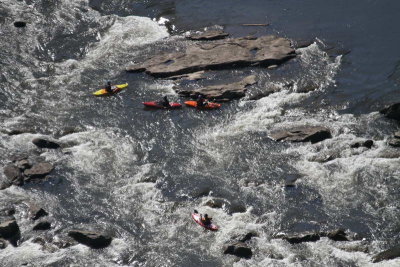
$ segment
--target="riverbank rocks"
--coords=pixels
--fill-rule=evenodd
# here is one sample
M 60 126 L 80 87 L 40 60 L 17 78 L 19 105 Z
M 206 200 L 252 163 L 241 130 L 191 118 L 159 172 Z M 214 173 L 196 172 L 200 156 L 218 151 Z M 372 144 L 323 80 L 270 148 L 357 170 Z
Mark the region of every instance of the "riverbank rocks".
M 72 237 L 74 240 L 78 242 L 88 246 L 92 248 L 97 248 L 95 249 L 107 247 L 111 243 L 112 239 L 110 236 L 103 234 L 89 231 L 79 230 L 70 230 L 68 234 L 68 236 Z
M 18 234 L 19 232 L 19 228 L 17 223 L 16 220 L 9 220 L 0 224 L 0 237 L 3 238 L 8 239 Z
M 400 245 L 394 247 L 379 253 L 377 255 L 373 256 L 372 261 L 373 262 L 375 263 L 400 257 Z
M 282 130 L 276 131 L 270 134 L 270 137 L 276 141 L 280 141 L 301 142 L 307 142 L 316 143 L 332 137 L 329 129 L 324 127 L 316 126 L 301 126 L 299 127 L 295 127 L 291 129 L 287 130 Z
M 60 148 L 60 144 L 55 141 L 51 140 L 47 138 L 36 138 L 32 140 L 32 143 L 38 147 L 39 148 L 57 149 Z
M 194 98 L 200 94 L 206 98 L 212 100 L 218 101 L 218 100 L 222 101 L 226 101 L 239 98 L 244 97 L 248 86 L 253 85 L 258 82 L 255 75 L 251 75 L 246 77 L 242 80 L 238 82 L 228 84 L 216 85 L 206 87 L 198 89 L 192 90 L 184 90 L 178 91 L 179 95 L 189 97 L 189 96 Z
M 53 165 L 47 162 L 41 162 L 37 164 L 36 164 L 29 169 L 28 169 L 24 171 L 24 175 L 26 176 L 26 180 L 36 179 L 40 178 L 44 178 L 47 175 L 54 169 Z
M 235 67 L 255 66 L 257 65 L 262 66 L 279 65 L 296 56 L 294 49 L 290 45 L 290 40 L 274 36 L 265 36 L 261 37 L 246 37 L 207 42 L 208 43 L 198 43 L 188 46 L 184 52 L 175 52 L 156 56 L 148 60 L 143 63 L 127 67 L 126 70 L 130 72 L 145 72 L 155 77 L 167 77 L 195 72 L 205 70 L 228 69 Z
M 224 250 L 224 254 L 229 254 L 234 255 L 240 258 L 250 259 L 252 256 L 252 250 L 248 247 L 246 243 L 241 242 L 238 242 L 225 246 Z
M 209 31 L 202 32 L 198 32 L 190 34 L 191 35 L 186 36 L 187 39 L 194 40 L 203 40 L 207 41 L 212 40 L 217 40 L 226 38 L 226 37 L 230 35 L 222 30 L 207 30 Z
M 396 103 L 396 104 L 391 105 L 381 110 L 380 113 L 385 115 L 388 118 L 393 119 L 399 121 L 400 121 L 400 103 Z

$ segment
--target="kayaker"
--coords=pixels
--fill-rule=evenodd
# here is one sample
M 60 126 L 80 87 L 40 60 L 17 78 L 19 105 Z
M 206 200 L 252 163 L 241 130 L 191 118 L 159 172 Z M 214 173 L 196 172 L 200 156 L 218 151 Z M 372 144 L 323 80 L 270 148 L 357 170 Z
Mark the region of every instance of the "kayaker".
M 112 88 L 111 83 L 110 81 L 107 81 L 107 83 L 105 87 L 105 89 L 108 93 L 112 93 L 113 92 Z
M 164 95 L 162 103 L 163 106 L 168 108 L 169 106 L 170 108 L 170 103 L 166 95 L 165 97 Z
M 202 94 L 199 94 L 197 100 L 197 107 L 204 107 L 206 104 L 206 100 Z
M 211 223 L 212 218 L 207 216 L 209 215 L 207 214 L 205 214 L 204 217 L 201 217 L 201 220 L 204 225 L 210 225 Z

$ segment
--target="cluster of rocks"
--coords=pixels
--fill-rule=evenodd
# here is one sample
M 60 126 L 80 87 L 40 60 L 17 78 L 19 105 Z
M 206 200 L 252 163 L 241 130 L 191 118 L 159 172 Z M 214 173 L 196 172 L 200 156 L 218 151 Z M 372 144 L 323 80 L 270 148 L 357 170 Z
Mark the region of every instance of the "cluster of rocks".
M 277 238 L 285 240 L 292 244 L 297 244 L 305 242 L 314 242 L 318 241 L 322 237 L 326 237 L 334 241 L 350 241 L 354 240 L 359 239 L 355 233 L 351 236 L 346 233 L 343 229 L 335 229 L 337 230 L 329 231 L 309 232 L 299 233 L 293 234 L 279 233 L 274 236 L 274 238 Z
M 228 242 L 223 248 L 224 252 L 222 253 L 233 255 L 240 258 L 249 259 L 252 257 L 253 253 L 251 249 L 248 244 L 248 240 L 249 242 L 253 237 L 257 237 L 258 235 L 257 233 L 253 232 L 248 232 L 250 233 L 243 234 L 233 237 L 233 241 Z

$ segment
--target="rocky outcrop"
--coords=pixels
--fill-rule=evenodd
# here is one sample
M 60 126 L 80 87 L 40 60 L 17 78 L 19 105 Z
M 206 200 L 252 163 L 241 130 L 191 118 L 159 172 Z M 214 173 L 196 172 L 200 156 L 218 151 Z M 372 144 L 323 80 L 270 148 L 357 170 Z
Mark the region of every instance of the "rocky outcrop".
M 192 40 L 206 40 L 206 41 L 223 39 L 230 35 L 229 34 L 221 30 L 210 30 L 203 32 L 199 32 L 188 35 L 186 38 Z
M 237 242 L 226 246 L 224 249 L 224 254 L 229 254 L 234 255 L 241 258 L 250 259 L 252 256 L 252 250 L 248 247 L 246 243 L 241 242 Z
M 234 67 L 254 66 L 256 65 L 263 66 L 278 65 L 296 56 L 294 50 L 290 45 L 290 41 L 284 38 L 273 36 L 264 36 L 259 38 L 253 37 L 247 37 L 215 41 L 190 45 L 184 52 L 177 52 L 155 56 L 143 63 L 127 67 L 126 71 L 135 72 L 145 72 L 155 77 L 167 77 L 205 70 L 226 69 Z
M 194 90 L 182 90 L 177 92 L 182 96 L 187 96 L 195 97 L 201 94 L 206 98 L 211 100 L 222 101 L 226 101 L 238 98 L 244 97 L 247 87 L 256 83 L 256 75 L 251 75 L 246 77 L 242 80 L 238 82 L 229 84 L 215 85 L 202 88 Z
M 88 246 L 92 248 L 102 248 L 106 247 L 111 244 L 112 238 L 109 236 L 104 234 L 88 231 L 76 230 L 73 230 L 69 231 L 68 235 L 78 242 Z
M 25 174 L 26 178 L 27 181 L 31 179 L 43 178 L 47 175 L 54 169 L 53 165 L 47 162 L 43 162 L 36 164 L 31 168 L 24 171 L 24 176 Z
M 400 245 L 399 245 L 379 253 L 377 255 L 373 256 L 372 260 L 374 263 L 386 260 L 388 260 L 400 257 Z
M 191 73 L 180 75 L 179 75 L 168 77 L 168 79 L 174 80 L 181 79 L 191 81 L 195 81 L 203 79 L 205 79 L 204 75 L 205 71 L 200 71 L 192 73 Z
M 4 174 L 6 177 L 10 185 L 12 184 L 17 185 L 22 185 L 23 183 L 23 179 L 21 170 L 16 166 L 12 165 L 7 165 L 4 169 Z
M 40 221 L 42 222 L 38 222 L 33 228 L 33 230 L 37 231 L 40 230 L 47 230 L 51 228 L 51 223 L 47 221 Z
M 19 232 L 19 228 L 16 221 L 14 220 L 9 220 L 0 224 L 0 237 L 7 239 L 8 239 L 18 234 Z
M 299 126 L 301 127 L 296 127 L 289 130 L 282 130 L 271 133 L 270 136 L 273 140 L 280 141 L 303 142 L 307 142 L 316 143 L 332 137 L 329 129 L 324 127 L 316 126 Z
M 280 233 L 276 234 L 275 237 L 276 238 L 282 239 L 287 241 L 292 244 L 297 244 L 305 242 L 314 242 L 318 241 L 322 237 L 326 237 L 334 241 L 345 241 L 356 240 L 355 236 L 354 234 L 352 239 L 343 229 L 336 229 L 331 231 L 326 232 L 322 231 L 318 232 L 308 232 L 292 234 Z
M 398 121 L 400 121 L 400 103 L 396 103 L 396 104 L 391 105 L 381 110 L 380 113 L 385 115 L 387 118 L 394 119 Z
M 45 138 L 36 138 L 32 140 L 32 143 L 38 147 L 38 148 L 42 148 L 55 149 L 60 148 L 60 144 L 55 141 Z

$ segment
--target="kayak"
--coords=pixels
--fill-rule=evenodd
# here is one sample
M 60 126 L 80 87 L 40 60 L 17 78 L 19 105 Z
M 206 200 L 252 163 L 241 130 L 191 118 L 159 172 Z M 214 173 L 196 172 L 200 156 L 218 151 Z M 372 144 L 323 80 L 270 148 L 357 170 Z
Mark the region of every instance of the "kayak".
M 184 102 L 187 106 L 194 107 L 204 109 L 217 109 L 221 107 L 221 104 L 211 102 L 207 102 L 205 106 L 201 107 L 197 107 L 197 101 L 186 101 Z
M 152 101 L 150 102 L 143 102 L 143 105 L 146 107 L 162 109 L 173 109 L 180 108 L 183 106 L 179 103 L 170 103 L 170 105 L 171 106 L 167 107 L 163 105 L 158 101 Z
M 93 95 L 98 96 L 105 96 L 114 94 L 119 92 L 128 86 L 128 83 L 124 83 L 126 84 L 122 84 L 113 86 L 112 87 L 113 92 L 111 93 L 107 92 L 105 89 L 101 89 L 93 93 Z
M 219 229 L 218 226 L 212 223 L 208 225 L 206 225 L 201 221 L 201 217 L 199 213 L 195 212 L 191 214 L 192 217 L 195 222 L 204 228 L 211 231 L 217 231 Z

